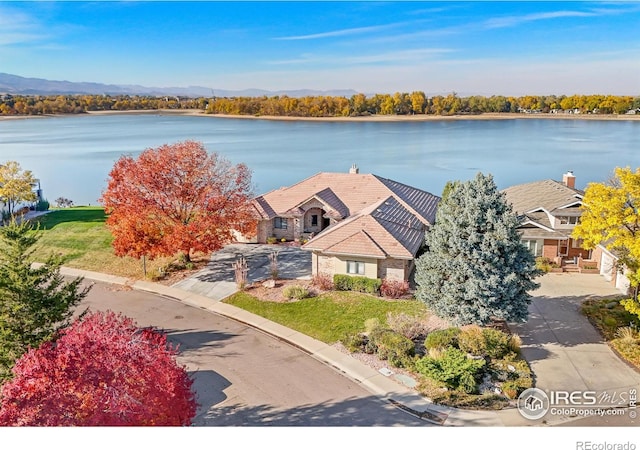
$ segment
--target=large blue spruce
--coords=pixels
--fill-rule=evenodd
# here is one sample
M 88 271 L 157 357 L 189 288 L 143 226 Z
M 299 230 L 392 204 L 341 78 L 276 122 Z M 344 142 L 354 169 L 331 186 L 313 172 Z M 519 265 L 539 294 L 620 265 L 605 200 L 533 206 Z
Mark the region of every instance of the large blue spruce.
M 427 251 L 417 260 L 416 267 L 417 298 L 425 302 L 435 314 L 450 321 L 455 325 L 475 324 L 484 325 L 496 319 L 511 321 L 526 321 L 531 300 L 530 291 L 539 286 L 533 280 L 539 273 L 535 266 L 534 257 L 521 242 L 517 229 L 518 221 L 504 195 L 498 191 L 492 176 L 479 173 L 472 181 L 448 183 L 439 205 L 434 226 L 426 234 Z

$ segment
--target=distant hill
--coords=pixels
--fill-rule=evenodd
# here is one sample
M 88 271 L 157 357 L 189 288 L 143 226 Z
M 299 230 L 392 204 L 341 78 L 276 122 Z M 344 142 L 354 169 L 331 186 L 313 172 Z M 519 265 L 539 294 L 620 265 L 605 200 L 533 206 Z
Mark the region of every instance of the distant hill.
M 235 90 L 225 90 L 199 86 L 179 87 L 168 87 L 164 88 L 135 85 L 116 85 L 87 82 L 79 82 L 61 81 L 33 78 L 28 78 L 4 73 L 0 73 L 0 93 L 31 95 L 81 94 L 96 95 L 148 95 L 159 96 L 166 95 L 192 97 L 232 97 L 243 96 L 252 97 L 282 95 L 287 95 L 291 97 L 318 96 L 324 95 L 329 96 L 341 96 L 350 97 L 358 92 L 352 90 L 333 90 L 325 91 L 305 89 L 301 90 L 294 90 L 272 91 L 256 89 Z

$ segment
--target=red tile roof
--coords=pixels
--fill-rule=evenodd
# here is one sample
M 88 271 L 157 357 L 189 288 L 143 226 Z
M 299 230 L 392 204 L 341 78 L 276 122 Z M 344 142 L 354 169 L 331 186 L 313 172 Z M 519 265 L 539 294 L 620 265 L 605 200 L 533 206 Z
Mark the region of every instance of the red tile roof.
M 342 220 L 328 228 L 307 243 L 302 248 L 333 254 L 357 255 L 374 258 L 384 258 L 389 257 L 410 259 L 415 256 L 423 240 L 426 229 L 434 223 L 436 208 L 440 198 L 428 192 L 391 180 L 371 174 L 347 173 L 319 173 L 294 185 L 274 190 L 256 198 L 255 203 L 261 219 L 270 219 L 277 216 L 290 217 L 302 214 L 300 207 L 314 198 L 323 203 L 329 216 Z

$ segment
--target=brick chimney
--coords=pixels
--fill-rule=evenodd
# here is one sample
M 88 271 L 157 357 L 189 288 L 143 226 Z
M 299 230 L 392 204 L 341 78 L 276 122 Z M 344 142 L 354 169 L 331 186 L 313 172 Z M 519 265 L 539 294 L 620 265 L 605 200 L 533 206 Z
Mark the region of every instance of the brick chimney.
M 573 171 L 568 171 L 567 173 L 563 174 L 563 178 L 562 180 L 565 185 L 570 188 L 575 189 L 575 177 L 573 173 Z
M 349 173 L 352 174 L 357 174 L 359 173 L 359 169 L 355 163 L 354 163 L 349 170 Z

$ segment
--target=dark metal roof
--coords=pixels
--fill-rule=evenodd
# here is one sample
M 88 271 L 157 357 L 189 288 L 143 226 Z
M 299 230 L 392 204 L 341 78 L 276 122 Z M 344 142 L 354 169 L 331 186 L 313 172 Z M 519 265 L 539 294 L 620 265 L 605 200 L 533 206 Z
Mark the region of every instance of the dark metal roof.
M 326 188 L 316 193 L 315 196 L 340 214 L 342 218 L 349 216 L 349 210 L 348 208 L 333 191 L 331 188 Z
M 392 196 L 390 196 L 375 208 L 371 215 L 390 235 L 404 246 L 411 254 L 415 255 L 419 249 L 423 241 L 426 227 L 415 215 L 408 210 Z
M 419 189 L 391 180 L 374 175 L 377 179 L 387 187 L 391 192 L 428 222 L 432 226 L 435 222 L 435 216 L 440 197 Z

